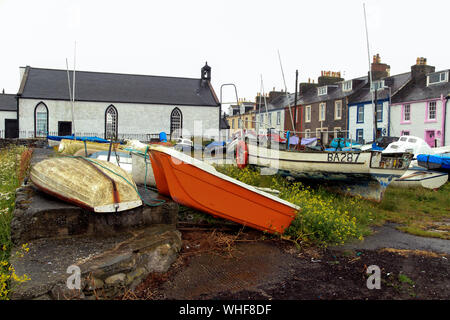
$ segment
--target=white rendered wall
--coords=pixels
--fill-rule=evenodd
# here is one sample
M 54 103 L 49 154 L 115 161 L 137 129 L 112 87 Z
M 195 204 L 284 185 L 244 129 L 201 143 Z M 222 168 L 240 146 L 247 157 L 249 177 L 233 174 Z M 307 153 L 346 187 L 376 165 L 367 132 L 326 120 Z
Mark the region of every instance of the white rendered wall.
M 97 133 L 102 137 L 104 136 L 105 126 L 105 112 L 109 105 L 114 105 L 118 113 L 118 128 L 119 134 L 143 134 L 158 133 L 162 131 L 170 134 L 170 117 L 172 110 L 176 107 L 181 110 L 183 119 L 183 135 L 194 135 L 194 122 L 197 122 L 197 127 L 202 129 L 202 132 L 208 131 L 209 137 L 213 131 L 217 136 L 219 132 L 219 107 L 193 106 L 165 105 L 138 104 L 124 103 L 89 102 L 75 101 L 75 127 L 77 134 L 92 133 Z M 49 115 L 49 132 L 58 132 L 58 121 L 72 121 L 72 106 L 70 101 L 24 99 L 22 97 L 19 101 L 19 131 L 34 131 L 34 112 L 35 108 L 41 101 L 45 103 L 48 109 Z
M 374 124 L 373 119 L 374 115 L 374 111 L 371 103 L 365 103 L 364 106 L 364 123 L 357 123 L 357 114 L 358 106 L 356 105 L 349 106 L 348 125 L 349 123 L 349 135 L 352 139 L 356 139 L 356 129 L 363 129 L 363 139 L 367 142 L 373 141 L 373 135 L 374 133 L 373 128 Z M 389 102 L 384 100 L 383 104 L 383 108 L 382 121 L 377 122 L 377 128 L 383 130 L 383 135 L 388 136 L 388 122 Z M 392 135 L 392 123 L 391 126 L 391 130 L 390 134 Z
M 416 136 L 423 139 L 425 138 L 425 131 L 428 130 L 442 131 L 442 104 L 442 100 L 436 100 L 436 122 L 426 122 L 427 114 L 427 102 L 422 102 L 410 103 L 411 117 L 410 123 L 402 123 L 402 104 L 393 105 L 391 111 L 391 119 L 392 123 L 391 128 L 393 136 L 400 136 L 403 131 L 409 131 L 411 136 Z M 440 145 L 442 137 L 442 132 L 440 137 L 437 133 L 438 144 Z
M 1 137 L 4 137 L 5 123 L 5 119 L 15 119 L 17 118 L 17 114 L 16 111 L 0 111 L 0 132 Z

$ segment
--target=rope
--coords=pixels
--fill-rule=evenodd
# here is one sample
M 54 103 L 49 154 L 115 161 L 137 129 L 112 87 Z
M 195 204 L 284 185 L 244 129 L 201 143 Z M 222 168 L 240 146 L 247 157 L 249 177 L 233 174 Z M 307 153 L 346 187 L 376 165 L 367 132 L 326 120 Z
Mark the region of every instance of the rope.
M 64 157 L 75 158 L 82 158 L 97 165 L 102 168 L 120 177 L 134 189 L 144 204 L 148 206 L 153 207 L 159 206 L 166 202 L 165 200 L 152 198 L 150 199 L 153 201 L 158 203 L 150 203 L 145 200 L 141 195 L 136 187 L 128 180 L 124 177 L 118 173 L 106 167 L 94 160 L 93 159 L 80 156 L 68 156 L 68 155 Z

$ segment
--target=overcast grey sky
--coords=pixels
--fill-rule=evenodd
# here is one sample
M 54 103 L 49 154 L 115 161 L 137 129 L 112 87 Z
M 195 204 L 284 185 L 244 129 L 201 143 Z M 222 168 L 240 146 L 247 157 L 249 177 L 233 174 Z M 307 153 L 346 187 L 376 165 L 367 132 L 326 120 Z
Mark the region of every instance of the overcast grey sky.
M 207 60 L 212 69 L 212 83 L 218 95 L 222 83 L 236 83 L 239 96 L 252 100 L 260 88 L 260 77 L 263 77 L 265 91 L 284 88 L 277 52 L 279 49 L 289 91 L 294 92 L 295 70 L 299 69 L 299 80 L 317 79 L 321 70 L 339 71 L 348 79 L 366 74 L 368 66 L 363 10 L 363 1 L 366 5 L 371 55 L 380 53 L 382 61 L 391 65 L 391 74 L 407 72 L 418 56 L 426 57 L 429 63 L 439 69 L 450 68 L 449 22 L 450 0 L 409 1 L 399 0 L 318 0 L 314 1 L 274 0 L 247 1 L 243 0 L 188 0 L 132 1 L 93 0 L 87 1 L 52 0 L 0 0 L 1 57 L 0 62 L 0 91 L 3 87 L 7 93 L 16 93 L 19 85 L 19 66 L 26 66 L 66 69 L 65 58 L 69 58 L 69 66 L 73 68 L 74 42 L 77 42 L 76 66 L 78 70 L 188 77 L 199 77 L 201 68 Z M 224 100 L 235 100 L 230 87 L 224 90 Z

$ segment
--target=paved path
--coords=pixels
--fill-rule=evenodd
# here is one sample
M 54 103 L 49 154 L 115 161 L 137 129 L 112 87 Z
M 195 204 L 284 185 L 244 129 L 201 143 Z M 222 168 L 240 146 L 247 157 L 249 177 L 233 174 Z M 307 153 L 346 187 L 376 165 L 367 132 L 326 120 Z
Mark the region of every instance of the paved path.
M 430 238 L 417 236 L 402 232 L 395 228 L 399 225 L 392 223 L 388 223 L 374 230 L 377 231 L 372 235 L 365 238 L 362 242 L 352 243 L 332 248 L 337 249 L 366 249 L 371 250 L 383 248 L 388 248 L 432 251 L 438 253 L 443 253 L 450 254 L 450 240 L 439 239 L 437 238 Z

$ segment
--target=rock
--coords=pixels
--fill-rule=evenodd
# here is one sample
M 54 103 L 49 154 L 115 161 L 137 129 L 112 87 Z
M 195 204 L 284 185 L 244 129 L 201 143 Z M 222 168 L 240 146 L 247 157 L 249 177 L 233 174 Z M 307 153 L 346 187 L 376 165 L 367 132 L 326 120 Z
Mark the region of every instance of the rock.
M 105 280 L 105 284 L 111 286 L 119 284 L 123 284 L 124 283 L 126 278 L 126 274 L 122 273 L 120 273 L 109 277 Z
M 126 283 L 129 284 L 133 283 L 135 280 L 139 280 L 143 278 L 147 273 L 146 269 L 144 267 L 140 267 L 135 270 L 127 274 L 127 276 Z
M 84 290 L 89 291 L 99 290 L 99 289 L 103 288 L 104 285 L 104 281 L 95 277 L 91 277 L 87 279 L 86 280 L 86 286 Z

